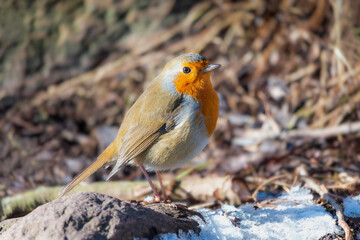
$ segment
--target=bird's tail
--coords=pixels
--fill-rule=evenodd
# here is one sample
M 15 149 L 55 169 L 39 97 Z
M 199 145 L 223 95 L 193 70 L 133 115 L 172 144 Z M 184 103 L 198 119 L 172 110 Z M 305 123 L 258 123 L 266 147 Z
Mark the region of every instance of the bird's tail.
M 93 163 L 85 170 L 75 178 L 65 187 L 64 188 L 60 194 L 60 197 L 64 196 L 64 195 L 70 191 L 77 185 L 82 181 L 89 177 L 92 174 L 100 168 L 102 167 L 113 160 L 116 153 L 116 148 L 115 141 L 114 141 L 106 148 L 94 163 Z

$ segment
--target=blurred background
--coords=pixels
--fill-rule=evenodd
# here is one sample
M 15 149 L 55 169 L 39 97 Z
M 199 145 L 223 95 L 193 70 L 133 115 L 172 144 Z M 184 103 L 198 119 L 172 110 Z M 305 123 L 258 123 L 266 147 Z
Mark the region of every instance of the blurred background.
M 239 1 L 213 0 L 209 1 L 175 0 L 162 1 L 158 0 L 84 0 L 42 0 L 30 1 L 2 0 L 0 7 L 0 198 L 43 186 L 64 185 L 89 165 L 115 137 L 124 115 L 151 80 L 160 72 L 167 61 L 185 52 L 199 52 L 213 63 L 221 64 L 222 68 L 212 74 L 212 82 L 219 95 L 221 108 L 216 131 L 206 149 L 190 163 L 178 170 L 164 174 L 164 178 L 170 180 L 180 175 L 217 176 L 233 175 L 242 180 L 249 190 L 273 176 L 288 176 L 280 183 L 271 186 L 275 189 L 286 189 L 294 184 L 301 184 L 304 178 L 310 176 L 320 181 L 333 193 L 341 195 L 359 193 L 360 151 L 359 130 L 360 102 L 360 2 L 356 0 L 245 0 Z M 138 180 L 144 178 L 138 168 L 124 167 L 111 180 Z M 110 170 L 102 169 L 90 177 L 89 181 L 104 181 Z

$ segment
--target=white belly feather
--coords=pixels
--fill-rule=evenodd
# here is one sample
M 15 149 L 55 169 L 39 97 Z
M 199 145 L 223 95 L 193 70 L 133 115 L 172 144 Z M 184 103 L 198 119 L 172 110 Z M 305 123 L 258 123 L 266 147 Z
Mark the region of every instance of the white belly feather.
M 168 170 L 177 168 L 185 163 L 189 161 L 202 151 L 209 141 L 210 137 L 207 136 L 207 133 L 204 118 L 201 114 L 199 103 L 190 96 L 185 96 L 181 107 L 182 107 L 178 115 L 175 119 L 176 123 L 176 127 L 174 129 L 160 137 L 158 141 L 143 155 L 145 161 L 143 163 L 147 170 Z

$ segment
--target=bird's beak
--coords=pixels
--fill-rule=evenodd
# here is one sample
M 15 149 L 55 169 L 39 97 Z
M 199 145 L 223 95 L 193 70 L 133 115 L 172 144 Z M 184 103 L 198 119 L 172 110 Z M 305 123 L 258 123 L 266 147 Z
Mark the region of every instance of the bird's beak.
M 206 68 L 200 71 L 201 72 L 205 73 L 208 72 L 215 70 L 221 67 L 221 65 L 219 64 L 209 64 Z

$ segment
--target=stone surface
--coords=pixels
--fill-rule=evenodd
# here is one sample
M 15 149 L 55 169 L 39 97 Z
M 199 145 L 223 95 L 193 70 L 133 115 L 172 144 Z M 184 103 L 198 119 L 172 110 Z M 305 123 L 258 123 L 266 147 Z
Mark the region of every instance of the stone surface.
M 200 214 L 183 208 L 180 208 L 173 204 L 168 204 L 158 203 L 142 206 L 135 203 L 127 203 L 113 197 L 97 193 L 87 193 L 79 193 L 50 202 L 39 207 L 27 215 L 16 220 L 12 219 L 6 220 L 0 223 L 0 239 L 50 239 L 54 240 L 61 239 L 117 239 L 152 238 L 158 234 L 165 233 L 177 233 L 180 229 L 186 232 L 192 230 L 197 233 L 199 232 L 198 223 L 188 217 Z

